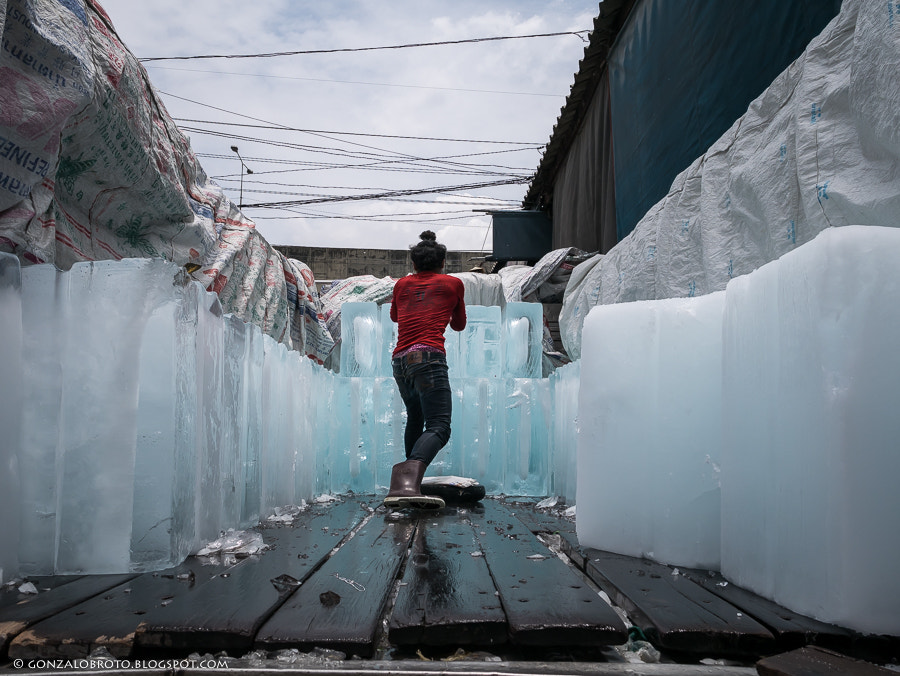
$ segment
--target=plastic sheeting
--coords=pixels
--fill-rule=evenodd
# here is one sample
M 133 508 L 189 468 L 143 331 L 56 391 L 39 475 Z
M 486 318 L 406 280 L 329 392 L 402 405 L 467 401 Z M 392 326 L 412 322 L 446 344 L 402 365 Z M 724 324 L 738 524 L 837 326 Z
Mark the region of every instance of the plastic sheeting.
M 846 0 L 840 13 L 795 62 L 791 64 L 708 151 L 677 176 L 666 195 L 641 219 L 634 231 L 605 255 L 582 263 L 573 271 L 560 316 L 561 338 L 571 359 L 581 357 L 580 329 L 588 311 L 595 305 L 639 300 L 695 296 L 724 289 L 729 280 L 752 270 L 811 240 L 826 227 L 852 224 L 897 226 L 900 201 L 900 14 L 894 5 Z
M 463 283 L 465 291 L 464 302 L 468 305 L 493 306 L 501 306 L 505 305 L 501 280 L 499 275 L 471 272 L 451 273 L 451 275 L 460 279 Z
M 618 241 L 626 236 L 651 206 L 665 195 L 672 179 L 714 142 L 764 89 L 784 70 L 839 11 L 840 0 L 756 0 L 752 4 L 698 0 L 643 0 L 637 3 L 609 53 L 609 80 L 615 154 L 615 203 Z
M 205 173 L 194 156 L 188 139 L 178 130 L 155 93 L 145 70 L 119 39 L 108 16 L 94 0 L 8 0 L 3 2 L 2 49 L 0 53 L 0 251 L 16 254 L 23 263 L 52 263 L 67 271 L 75 262 L 157 256 L 190 268 L 194 278 L 219 295 L 224 310 L 258 326 L 270 336 L 321 362 L 334 346 L 323 320 L 310 267 L 279 254 Z
M 339 343 L 341 339 L 341 305 L 346 302 L 374 302 L 382 304 L 391 300 L 395 281 L 392 277 L 377 278 L 372 275 L 363 275 L 335 281 L 330 288 L 323 293 L 321 299 L 326 325 L 335 343 Z
M 596 92 L 579 131 L 554 181 L 552 208 L 553 232 L 553 246 L 559 248 L 573 243 L 590 251 L 608 252 L 618 241 L 616 222 L 615 189 L 615 175 L 613 168 L 612 126 L 610 113 L 608 71 L 604 71 Z

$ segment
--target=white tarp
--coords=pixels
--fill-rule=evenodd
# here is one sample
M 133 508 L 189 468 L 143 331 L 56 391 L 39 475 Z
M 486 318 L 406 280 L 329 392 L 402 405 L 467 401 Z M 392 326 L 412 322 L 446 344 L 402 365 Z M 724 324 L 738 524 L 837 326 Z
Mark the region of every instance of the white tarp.
M 157 256 L 188 267 L 193 277 L 220 296 L 224 310 L 259 326 L 266 334 L 319 361 L 325 359 L 333 345 L 323 319 L 310 268 L 275 251 L 254 226 L 206 175 L 191 149 L 188 139 L 178 130 L 153 89 L 145 70 L 119 39 L 108 16 L 94 0 L 2 0 L 0 67 L 0 251 L 14 254 L 24 263 L 52 263 L 67 271 L 75 262 Z
M 675 179 L 667 195 L 648 212 L 632 232 L 605 255 L 596 257 L 576 267 L 566 292 L 560 318 L 561 338 L 572 360 L 581 355 L 581 327 L 589 309 L 598 304 L 701 295 L 724 289 L 730 279 L 747 273 L 809 241 L 826 227 L 853 224 L 897 226 L 900 212 L 900 11 L 893 4 L 845 0 L 840 13 L 705 154 Z
M 503 293 L 500 275 L 474 272 L 462 272 L 460 273 L 451 273 L 451 275 L 460 279 L 463 283 L 465 291 L 464 298 L 466 305 L 495 306 L 504 306 L 506 302 Z

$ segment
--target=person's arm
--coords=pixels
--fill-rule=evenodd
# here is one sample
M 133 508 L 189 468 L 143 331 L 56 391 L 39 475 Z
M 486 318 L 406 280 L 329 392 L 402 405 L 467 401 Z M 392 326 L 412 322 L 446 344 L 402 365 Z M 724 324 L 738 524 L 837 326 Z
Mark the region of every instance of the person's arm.
M 456 331 L 463 331 L 466 327 L 467 321 L 464 298 L 464 286 L 460 280 L 456 279 L 457 283 L 457 289 L 456 289 L 458 301 L 451 316 L 450 327 Z

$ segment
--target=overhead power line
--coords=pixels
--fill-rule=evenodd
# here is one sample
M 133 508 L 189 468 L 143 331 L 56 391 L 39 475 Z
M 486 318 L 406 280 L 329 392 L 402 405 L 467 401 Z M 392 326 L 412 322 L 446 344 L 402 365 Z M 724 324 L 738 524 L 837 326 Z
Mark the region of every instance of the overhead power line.
M 545 142 L 526 142 L 468 139 L 437 137 L 411 136 L 387 134 L 356 132 L 322 130 L 299 128 L 277 125 L 261 125 L 192 119 L 186 118 L 171 118 L 177 122 L 199 123 L 220 126 L 231 126 L 311 133 L 386 138 L 472 143 L 487 144 L 500 144 L 543 147 Z
M 209 74 L 282 79 L 310 82 L 316 82 L 402 88 L 489 94 L 564 98 L 566 94 L 558 94 L 531 92 L 462 88 L 375 82 L 341 80 L 326 78 L 313 78 L 294 76 L 277 75 L 264 73 L 252 73 L 197 69 L 176 68 L 161 66 L 149 66 L 152 68 L 182 72 L 205 73 Z
M 416 195 L 464 191 L 505 185 L 520 184 L 525 183 L 532 179 L 528 178 L 518 178 L 474 184 L 455 186 L 448 186 L 435 188 L 400 190 L 349 196 L 335 196 L 321 197 L 305 200 L 297 200 L 251 204 L 246 204 L 243 208 L 277 208 L 329 202 L 373 200 Z
M 243 58 L 268 58 L 285 56 L 355 52 L 401 49 L 436 46 L 477 43 L 495 41 L 552 37 L 571 35 L 579 37 L 582 41 L 587 42 L 586 36 L 590 34 L 591 30 L 583 30 L 511 36 L 499 36 L 446 41 L 415 43 L 387 46 L 309 50 L 303 50 L 269 53 L 245 54 L 219 54 L 161 57 L 148 57 L 140 58 L 139 61 L 144 62 L 171 60 L 193 60 L 226 58 L 230 59 Z
M 376 151 L 396 158 L 408 160 L 416 162 L 426 162 L 445 165 L 455 168 L 461 167 L 467 169 L 472 169 L 471 165 L 432 158 L 425 158 L 403 153 L 344 139 L 336 138 L 326 134 L 308 131 L 306 133 L 340 143 Z M 208 108 L 235 115 L 239 117 L 269 124 L 277 124 L 269 121 L 210 105 L 165 92 L 159 91 L 163 94 Z M 283 128 L 287 125 L 277 125 Z M 483 173 L 498 173 L 485 171 Z

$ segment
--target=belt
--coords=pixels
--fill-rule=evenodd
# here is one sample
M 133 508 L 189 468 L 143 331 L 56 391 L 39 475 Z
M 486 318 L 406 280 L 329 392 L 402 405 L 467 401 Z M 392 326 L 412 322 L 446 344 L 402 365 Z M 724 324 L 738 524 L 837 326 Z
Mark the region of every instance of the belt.
M 407 364 L 416 364 L 439 359 L 445 359 L 446 355 L 442 352 L 430 351 L 411 351 L 395 359 L 405 359 Z

